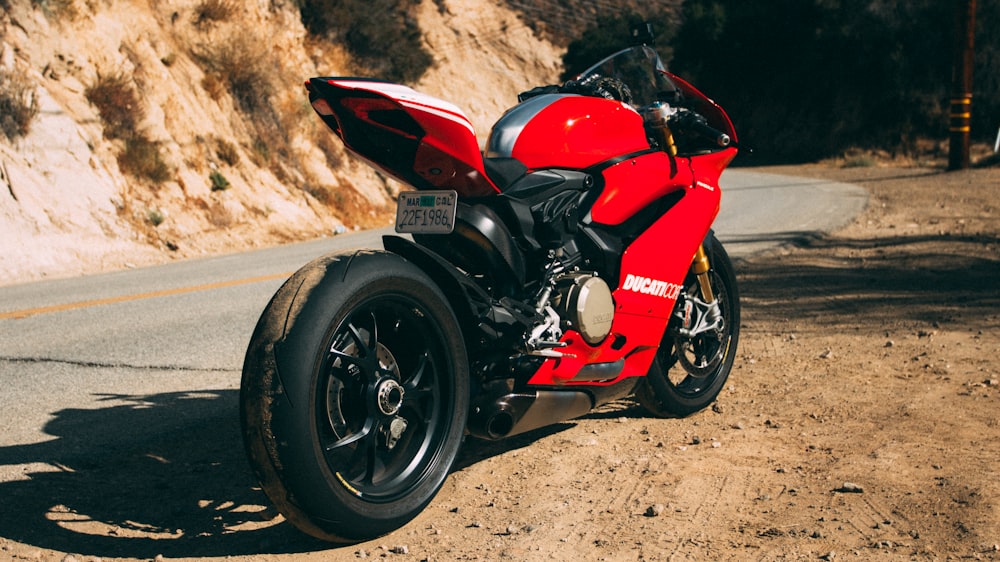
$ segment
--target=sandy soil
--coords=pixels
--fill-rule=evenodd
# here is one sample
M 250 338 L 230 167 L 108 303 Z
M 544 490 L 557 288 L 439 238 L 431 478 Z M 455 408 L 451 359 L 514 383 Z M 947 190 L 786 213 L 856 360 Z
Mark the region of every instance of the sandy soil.
M 155 415 L 164 408 L 216 408 L 219 424 L 149 443 L 141 450 L 85 455 L 61 472 L 45 472 L 5 486 L 0 528 L 0 558 L 45 560 L 196 559 L 229 557 L 250 562 L 297 560 L 884 560 L 1000 560 L 1000 290 L 1000 223 L 997 216 L 1000 169 L 945 173 L 930 168 L 836 167 L 817 165 L 764 171 L 836 178 L 870 189 L 870 206 L 850 227 L 738 264 L 745 314 L 737 366 L 715 407 L 685 419 L 661 420 L 649 417 L 634 403 L 625 400 L 578 420 L 499 443 L 467 442 L 457 467 L 432 505 L 410 525 L 377 541 L 337 549 L 305 538 L 267 509 L 242 456 L 235 413 L 236 392 L 220 392 L 178 404 L 156 404 L 127 416 Z M 141 423 L 141 418 L 121 416 L 115 423 Z

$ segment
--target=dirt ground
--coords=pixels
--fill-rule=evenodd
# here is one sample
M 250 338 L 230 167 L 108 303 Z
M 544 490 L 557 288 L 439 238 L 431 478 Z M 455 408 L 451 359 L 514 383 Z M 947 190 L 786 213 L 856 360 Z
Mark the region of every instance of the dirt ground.
M 662 420 L 647 417 L 635 403 L 625 400 L 580 419 L 499 443 L 468 440 L 454 472 L 428 510 L 404 528 L 372 543 L 336 548 L 305 538 L 272 513 L 252 480 L 239 440 L 235 391 L 222 391 L 182 403 L 151 405 L 182 416 L 184 408 L 217 408 L 218 424 L 181 435 L 169 435 L 138 450 L 83 456 L 59 473 L 45 472 L 6 486 L 0 505 L 0 558 L 59 561 L 226 558 L 245 561 L 326 560 L 1000 560 L 1000 218 L 1000 167 L 948 173 L 933 168 L 813 165 L 762 171 L 832 178 L 865 186 L 871 195 L 869 207 L 851 226 L 739 264 L 744 316 L 737 364 L 715 407 L 685 419 Z

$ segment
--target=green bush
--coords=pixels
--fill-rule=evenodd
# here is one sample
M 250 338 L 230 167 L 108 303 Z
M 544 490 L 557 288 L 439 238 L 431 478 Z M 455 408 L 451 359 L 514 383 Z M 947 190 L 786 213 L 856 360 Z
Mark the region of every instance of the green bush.
M 303 23 L 310 33 L 344 45 L 351 54 L 375 75 L 381 78 L 401 82 L 412 82 L 418 80 L 433 63 L 433 58 L 423 45 L 422 34 L 413 12 L 414 1 L 410 0 L 297 0 Z
M 157 227 L 165 221 L 165 215 L 158 209 L 149 209 L 147 212 L 147 218 L 152 226 Z
M 0 69 L 0 129 L 10 141 L 29 133 L 32 121 L 36 118 L 39 112 L 39 106 L 38 97 L 34 85 L 26 78 L 18 73 Z
M 211 191 L 223 191 L 228 189 L 232 186 L 225 176 L 217 170 L 213 170 L 210 174 L 209 178 L 211 183 Z

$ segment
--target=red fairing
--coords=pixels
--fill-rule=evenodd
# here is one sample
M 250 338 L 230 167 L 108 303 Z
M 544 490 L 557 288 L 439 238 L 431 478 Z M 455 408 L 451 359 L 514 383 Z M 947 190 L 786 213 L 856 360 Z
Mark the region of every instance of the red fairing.
M 495 124 L 487 145 L 487 155 L 491 157 L 513 157 L 525 164 L 529 169 L 554 168 L 583 169 L 615 157 L 649 148 L 641 116 L 629 106 L 620 102 L 606 99 L 565 94 L 550 94 L 534 98 L 511 109 Z
M 618 288 L 614 291 L 615 315 L 610 334 L 599 346 L 589 346 L 576 332 L 568 331 L 560 341 L 568 344 L 562 351 L 567 357 L 547 360 L 530 380 L 529 384 L 546 385 L 573 384 L 572 379 L 588 364 L 624 361 L 624 368 L 616 379 L 598 383 L 590 382 L 582 384 L 613 384 L 629 377 L 646 376 L 693 258 L 719 211 L 721 196 L 719 179 L 724 168 L 736 155 L 736 148 L 689 158 L 673 158 L 662 152 L 648 154 L 619 163 L 604 172 L 606 187 L 592 210 L 592 219 L 599 223 L 616 225 L 633 216 L 641 208 L 674 191 L 683 191 L 681 199 L 623 252 Z
M 710 125 L 729 135 L 734 145 L 739 141 L 732 121 L 722 107 L 706 96 L 702 92 L 686 81 L 671 73 L 663 72 L 684 94 L 693 104 L 693 109 L 706 118 Z
M 314 108 L 343 140 L 348 148 L 380 169 L 402 181 L 423 189 L 455 189 L 461 196 L 480 196 L 498 193 L 497 189 L 486 176 L 481 152 L 471 122 L 459 108 L 450 103 L 416 91 L 408 87 L 388 82 L 348 78 L 314 79 L 307 83 Z

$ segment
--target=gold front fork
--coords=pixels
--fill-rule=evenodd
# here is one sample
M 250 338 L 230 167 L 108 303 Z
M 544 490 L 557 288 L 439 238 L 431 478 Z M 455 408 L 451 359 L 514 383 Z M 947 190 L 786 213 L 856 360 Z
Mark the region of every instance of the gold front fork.
M 703 299 L 705 303 L 712 303 L 716 300 L 711 286 L 709 274 L 710 266 L 708 258 L 703 245 L 700 245 L 695 255 L 691 266 L 691 270 L 697 277 L 700 287 Z

